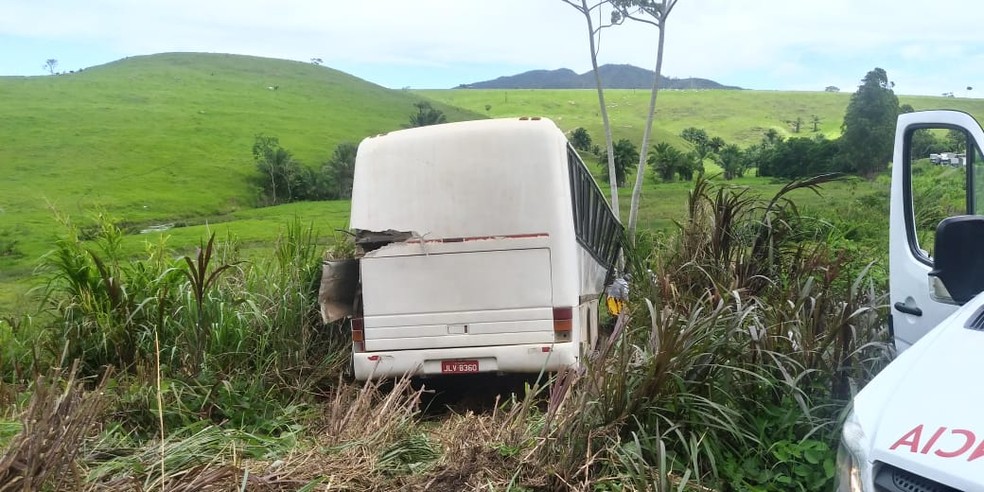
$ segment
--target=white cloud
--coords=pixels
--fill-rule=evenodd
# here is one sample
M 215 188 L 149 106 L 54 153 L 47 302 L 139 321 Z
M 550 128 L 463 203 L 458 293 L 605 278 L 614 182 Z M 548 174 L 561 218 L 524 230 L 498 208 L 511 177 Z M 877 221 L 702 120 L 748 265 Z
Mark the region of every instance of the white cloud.
M 482 65 L 556 69 L 566 67 L 582 73 L 590 68 L 583 17 L 560 0 L 381 0 L 356 2 L 304 0 L 88 0 L 35 0 L 0 4 L 0 36 L 48 42 L 79 43 L 103 47 L 111 55 L 182 51 L 229 52 L 303 60 L 320 56 L 327 65 L 431 68 L 453 78 L 458 67 Z M 858 81 L 869 68 L 895 66 L 898 74 L 916 77 L 925 65 L 957 65 L 966 79 L 981 79 L 983 71 L 965 61 L 984 47 L 984 32 L 951 22 L 979 9 L 977 0 L 938 0 L 929 7 L 915 0 L 830 0 L 823 2 L 780 0 L 681 0 L 668 20 L 665 75 L 710 77 L 725 83 L 791 88 L 814 78 Z M 655 64 L 656 29 L 629 23 L 603 33 L 601 63 L 628 63 L 648 68 Z M 472 81 L 455 79 L 444 85 Z

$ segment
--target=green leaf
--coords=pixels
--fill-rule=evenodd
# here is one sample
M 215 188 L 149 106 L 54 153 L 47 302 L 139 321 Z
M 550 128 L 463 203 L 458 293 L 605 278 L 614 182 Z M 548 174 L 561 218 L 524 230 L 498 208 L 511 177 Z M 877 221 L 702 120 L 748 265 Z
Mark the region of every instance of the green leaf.
M 803 456 L 807 463 L 813 465 L 817 465 L 821 463 L 825 457 L 825 453 L 811 448 L 808 448 L 804 450 Z

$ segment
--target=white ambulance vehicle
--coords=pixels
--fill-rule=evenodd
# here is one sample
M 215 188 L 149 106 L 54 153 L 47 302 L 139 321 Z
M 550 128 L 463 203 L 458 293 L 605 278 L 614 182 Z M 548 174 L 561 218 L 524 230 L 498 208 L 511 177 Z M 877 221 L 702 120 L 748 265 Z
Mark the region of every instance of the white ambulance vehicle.
M 978 384 L 984 365 L 984 245 L 984 159 L 981 154 L 984 136 L 980 125 L 968 114 L 952 111 L 927 111 L 899 115 L 892 172 L 890 224 L 890 322 L 899 356 L 857 395 L 844 427 L 838 461 L 838 491 L 904 492 L 984 491 L 984 387 Z M 966 151 L 965 165 L 944 167 L 937 186 L 913 176 L 927 171 L 930 156 L 921 152 L 928 133 L 937 142 L 950 142 L 956 152 Z M 962 204 L 958 209 L 946 209 L 955 197 Z

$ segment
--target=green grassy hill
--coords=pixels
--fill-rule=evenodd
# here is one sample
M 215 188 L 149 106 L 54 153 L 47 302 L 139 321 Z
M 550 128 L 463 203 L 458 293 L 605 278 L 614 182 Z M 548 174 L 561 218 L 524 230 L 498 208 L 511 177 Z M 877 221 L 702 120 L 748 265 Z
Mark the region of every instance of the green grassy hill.
M 664 141 L 683 149 L 691 146 L 678 135 L 686 127 L 704 128 L 712 136 L 717 136 L 743 147 L 758 143 L 767 129 L 774 129 L 786 137 L 814 135 L 811 116 L 819 116 L 818 131 L 830 139 L 839 137 L 843 116 L 851 97 L 850 93 L 713 90 L 682 91 L 666 90 L 659 93 L 652 139 L 654 143 Z M 582 126 L 589 131 L 595 144 L 604 147 L 604 135 L 597 107 L 597 92 L 593 90 L 492 90 L 456 89 L 416 91 L 430 99 L 495 117 L 538 115 L 550 117 L 566 132 Z M 685 215 L 690 183 L 655 183 L 648 175 L 644 183 L 638 227 L 653 230 L 674 230 L 673 220 Z M 649 101 L 649 90 L 605 90 L 615 140 L 625 137 L 637 145 L 641 142 Z M 851 182 L 826 184 L 822 197 L 806 191 L 793 193 L 805 206 L 820 210 L 847 203 L 861 191 L 870 189 L 873 185 Z M 910 103 L 916 110 L 935 109 L 954 109 L 966 111 L 980 120 L 984 119 L 984 99 L 951 99 L 938 97 L 900 96 L 900 103 Z M 760 194 L 776 193 L 782 185 L 757 178 L 747 177 L 730 183 L 739 186 L 751 186 Z M 632 183 L 619 192 L 623 221 L 628 215 Z M 804 119 L 799 134 L 794 134 L 788 120 Z M 716 167 L 707 161 L 708 172 L 714 173 Z M 601 164 L 589 161 L 598 173 Z
M 469 90 L 401 91 L 386 89 L 332 69 L 304 63 L 234 55 L 185 53 L 135 57 L 65 75 L 37 77 L 0 77 L 0 135 L 0 165 L 4 179 L 0 181 L 0 315 L 26 288 L 13 284 L 28 278 L 39 256 L 49 250 L 58 228 L 54 210 L 80 223 L 97 213 L 105 213 L 134 234 L 125 241 L 130 250 L 139 250 L 144 240 L 155 237 L 134 233 L 147 226 L 168 223 L 187 225 L 167 232 L 173 247 L 194 245 L 209 230 L 238 239 L 241 244 L 266 244 L 290 217 L 316 222 L 323 232 L 346 226 L 349 202 L 316 202 L 257 209 L 251 146 L 256 133 L 274 136 L 304 164 L 319 167 L 339 143 L 403 127 L 418 100 L 428 98 L 453 121 L 476 118 L 538 115 L 552 118 L 566 131 L 584 125 L 599 145 L 604 145 L 594 90 Z M 791 136 L 788 120 L 803 117 L 802 135 L 810 135 L 812 115 L 820 116 L 820 132 L 837 137 L 849 94 L 742 91 L 665 91 L 660 94 L 654 139 L 686 147 L 678 135 L 684 127 L 700 127 L 730 143 L 753 144 L 769 127 Z M 656 184 L 647 177 L 640 226 L 667 229 L 684 210 L 688 184 Z M 616 138 L 627 138 L 638 144 L 641 137 L 649 95 L 645 90 L 610 90 L 606 92 Z M 901 97 L 918 109 L 945 107 L 965 110 L 980 118 L 984 115 L 984 100 Z M 622 190 L 622 209 L 627 210 L 629 189 Z
M 101 210 L 136 229 L 151 224 L 235 220 L 255 205 L 256 191 L 247 179 L 255 172 L 250 149 L 256 134 L 274 135 L 305 164 L 319 167 L 338 143 L 396 129 L 407 122 L 419 95 L 386 89 L 332 69 L 299 62 L 220 54 L 163 54 L 125 59 L 72 74 L 38 77 L 0 77 L 0 136 L 0 165 L 5 179 L 0 180 L 0 247 L 15 241 L 14 254 L 0 255 L 0 281 L 27 275 L 35 258 L 48 249 L 55 224 L 51 208 L 75 217 Z M 436 104 L 453 121 L 483 116 Z M 326 204 L 325 208 L 347 210 L 347 204 Z
M 812 136 L 812 116 L 819 116 L 819 132 L 832 139 L 839 136 L 844 114 L 852 94 L 846 93 L 713 90 L 697 91 L 663 90 L 658 97 L 653 139 L 682 147 L 687 144 L 678 136 L 685 127 L 703 128 L 712 136 L 720 136 L 728 142 L 743 146 L 758 143 L 767 129 L 774 129 L 784 136 Z M 566 132 L 582 126 L 589 131 L 595 143 L 605 145 L 596 90 L 483 90 L 457 89 L 449 90 L 417 91 L 422 95 L 434 100 L 494 117 L 530 115 L 550 116 Z M 615 139 L 627 138 L 639 145 L 645 125 L 650 94 L 644 90 L 606 90 L 605 94 Z M 938 97 L 900 96 L 900 102 L 910 104 L 917 110 L 946 108 L 966 111 L 979 118 L 984 117 L 984 99 L 946 99 Z M 798 117 L 804 119 L 799 134 L 794 134 L 789 123 Z
M 676 486 L 739 488 L 794 480 L 828 490 L 845 398 L 891 360 L 882 325 L 887 253 L 868 246 L 887 237 L 887 176 L 830 183 L 820 196 L 801 189 L 762 223 L 763 205 L 741 195 L 717 210 L 729 220 L 689 222 L 685 235 L 644 237 L 630 264 L 635 313 L 647 312 L 642 297 L 653 300 L 660 316 L 631 316 L 624 330 L 560 396 L 531 390 L 526 397 L 493 403 L 480 392 L 465 392 L 442 403 L 405 380 L 388 385 L 348 383 L 349 341 L 345 330 L 324 329 L 311 315 L 311 281 L 321 251 L 303 232 L 307 221 L 324 233 L 347 222 L 349 202 L 310 202 L 257 209 L 250 149 L 255 133 L 275 135 L 307 165 L 319 165 L 338 143 L 401 127 L 419 97 L 434 98 L 451 121 L 486 116 L 542 115 L 555 120 L 566 130 L 585 125 L 601 141 L 592 91 L 391 91 L 320 66 L 227 55 L 159 55 L 137 58 L 58 77 L 0 78 L 0 268 L 0 483 L 21 479 L 42 489 L 133 487 L 263 488 L 294 484 L 307 490 L 329 482 L 350 489 L 425 488 L 431 486 L 557 489 L 574 480 L 599 488 L 618 480 L 644 488 L 672 474 Z M 695 125 L 731 142 L 754 143 L 760 132 L 800 113 L 821 115 L 826 133 L 836 135 L 846 94 L 667 92 L 661 98 L 656 140 L 679 142 L 679 129 Z M 126 226 L 124 253 L 166 237 L 169 245 L 139 262 L 114 264 L 122 255 L 97 253 L 104 261 L 64 262 L 58 271 L 69 280 L 51 298 L 65 307 L 32 317 L 38 299 L 20 299 L 32 266 L 60 229 L 48 204 L 78 221 L 103 210 Z M 640 228 L 674 231 L 673 220 L 683 218 L 691 182 L 656 183 L 647 172 Z M 615 90 L 609 95 L 617 137 L 638 142 L 648 94 Z M 215 274 L 209 281 L 186 279 L 162 259 L 198 243 L 210 228 L 220 240 L 210 265 L 190 268 Z M 917 108 L 950 107 L 984 116 L 984 101 L 902 98 Z M 752 195 L 771 195 L 783 184 L 748 176 L 726 183 Z M 269 244 L 294 216 L 303 222 L 274 254 Z M 221 271 L 219 265 L 242 258 L 240 247 L 269 259 Z M 647 466 L 643 457 L 696 457 L 658 470 Z M 143 226 L 167 222 L 181 225 L 162 234 L 135 234 Z M 768 257 L 747 254 L 747 242 L 767 238 Z M 91 242 L 63 249 L 66 258 L 85 257 Z M 540 410 L 547 396 L 557 410 L 550 426 Z M 628 431 L 639 436 L 632 451 L 620 443 Z M 584 449 L 596 449 L 586 461 L 612 464 L 585 468 Z M 673 434 L 647 424 L 676 422 Z M 10 467 L 24 461 L 52 466 Z M 103 277 L 90 284 L 92 267 Z M 629 191 L 622 190 L 623 218 Z M 470 461 L 459 467 L 464 449 Z

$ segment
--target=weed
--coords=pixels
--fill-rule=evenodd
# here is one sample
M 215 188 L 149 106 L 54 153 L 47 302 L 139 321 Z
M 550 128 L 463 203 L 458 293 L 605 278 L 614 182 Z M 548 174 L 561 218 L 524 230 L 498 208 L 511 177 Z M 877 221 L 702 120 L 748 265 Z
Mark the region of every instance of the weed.
M 37 490 L 50 487 L 54 490 L 73 487 L 82 481 L 74 472 L 73 464 L 80 451 L 82 442 L 99 423 L 108 402 L 102 393 L 105 387 L 106 378 L 91 392 L 85 391 L 83 383 L 75 378 L 79 368 L 77 364 L 64 373 L 55 369 L 35 380 L 30 399 L 23 413 L 19 433 L 11 439 L 0 458 L 0 491 Z
M 587 488 L 589 484 L 635 490 L 685 488 L 694 482 L 729 487 L 786 490 L 793 482 L 814 489 L 828 486 L 839 413 L 847 398 L 886 362 L 881 300 L 867 276 L 869 269 L 824 246 L 829 224 L 812 222 L 786 196 L 800 187 L 815 191 L 829 176 L 788 184 L 770 200 L 760 201 L 741 188 L 716 187 L 699 178 L 689 201 L 690 214 L 673 243 L 659 236 L 642 236 L 626 257 L 632 274 L 633 301 L 630 315 L 619 320 L 611 336 L 584 372 L 559 375 L 553 383 L 550 401 L 539 432 L 542 437 L 531 449 L 541 470 L 552 470 L 552 488 Z
M 117 226 L 99 227 L 92 242 L 82 242 L 70 226 L 45 261 L 47 312 L 41 317 L 9 320 L 0 326 L 0 365 L 16 375 L 0 393 L 14 407 L 25 375 L 65 360 L 79 359 L 79 374 L 104 374 L 108 365 L 122 368 L 104 387 L 112 402 L 105 414 L 118 425 L 104 429 L 74 461 L 87 475 L 79 481 L 94 489 L 236 487 L 387 489 L 398 488 L 546 490 L 685 490 L 708 486 L 778 490 L 799 482 L 812 489 L 827 484 L 839 413 L 845 401 L 892 356 L 884 340 L 882 299 L 867 262 L 828 245 L 828 239 L 846 240 L 838 224 L 811 218 L 789 198 L 796 192 L 813 192 L 822 180 L 808 180 L 781 188 L 776 196 L 762 201 L 741 187 L 720 187 L 702 179 L 697 182 L 677 234 L 641 234 L 626 257 L 632 277 L 631 304 L 583 368 L 550 375 L 484 415 L 453 416 L 440 423 L 419 420 L 419 394 L 406 380 L 353 386 L 339 376 L 350 357 L 348 341 L 340 328 L 320 326 L 316 298 L 322 257 L 316 232 L 296 219 L 286 224 L 269 259 L 242 261 L 235 237 L 219 242 L 212 233 L 195 253 L 177 257 L 164 239 L 147 245 L 141 258 L 129 258 L 121 251 Z M 19 365 L 31 351 L 32 335 L 44 343 L 30 365 Z M 8 442 L 26 433 L 10 426 Z

